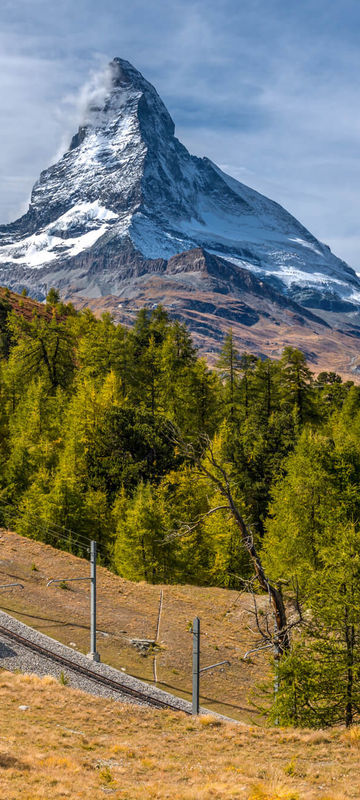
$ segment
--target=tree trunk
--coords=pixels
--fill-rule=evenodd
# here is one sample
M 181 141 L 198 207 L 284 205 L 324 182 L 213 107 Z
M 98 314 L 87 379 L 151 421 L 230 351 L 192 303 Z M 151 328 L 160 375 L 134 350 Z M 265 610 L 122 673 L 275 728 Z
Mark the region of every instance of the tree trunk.
M 193 446 L 187 444 L 175 428 L 172 441 L 182 450 L 183 454 L 195 463 L 200 473 L 208 478 L 217 488 L 227 504 L 221 507 L 229 509 L 240 532 L 241 540 L 252 561 L 255 573 L 261 587 L 268 595 L 274 614 L 274 631 L 273 640 L 276 644 L 276 657 L 280 658 L 290 650 L 290 638 L 285 605 L 280 588 L 273 585 L 265 572 L 250 529 L 243 518 L 236 504 L 231 490 L 229 478 L 225 470 L 215 458 L 208 436 L 203 436 L 201 440 L 208 450 L 205 456 L 200 456 Z M 218 510 L 220 506 L 209 511 L 210 514 Z M 208 461 L 209 467 L 205 465 Z
M 277 648 L 277 652 L 276 657 L 280 658 L 285 653 L 290 649 L 290 644 L 289 635 L 287 627 L 287 619 L 285 606 L 282 595 L 281 590 L 273 585 L 266 575 L 259 555 L 257 551 L 251 534 L 248 530 L 246 525 L 235 504 L 231 495 L 228 497 L 229 505 L 237 525 L 240 530 L 243 544 L 249 554 L 254 566 L 255 573 L 258 579 L 260 585 L 269 596 L 273 608 L 276 628 Z

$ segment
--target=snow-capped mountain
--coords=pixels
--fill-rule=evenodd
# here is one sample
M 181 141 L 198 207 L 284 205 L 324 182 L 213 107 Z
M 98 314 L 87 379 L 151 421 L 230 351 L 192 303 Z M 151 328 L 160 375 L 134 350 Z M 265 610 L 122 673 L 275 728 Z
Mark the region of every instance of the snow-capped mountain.
M 141 275 L 166 274 L 168 262 L 174 255 L 201 248 L 231 263 L 234 271 L 244 269 L 271 283 L 275 290 L 309 307 L 337 311 L 356 309 L 360 304 L 360 281 L 355 272 L 321 243 L 281 206 L 230 177 L 208 159 L 193 157 L 174 135 L 174 123 L 156 91 L 128 61 L 115 58 L 104 74 L 102 84 L 89 104 L 77 134 L 73 137 L 69 149 L 57 163 L 42 172 L 33 189 L 28 212 L 16 222 L 0 227 L 0 283 L 15 289 L 25 287 L 41 299 L 51 285 L 93 298 L 111 294 L 121 295 L 124 288 Z

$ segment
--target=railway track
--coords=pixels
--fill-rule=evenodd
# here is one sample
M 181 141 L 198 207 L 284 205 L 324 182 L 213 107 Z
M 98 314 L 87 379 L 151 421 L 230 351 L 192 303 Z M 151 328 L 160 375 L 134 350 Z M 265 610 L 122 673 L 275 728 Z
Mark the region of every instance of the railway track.
M 118 692 L 123 695 L 127 695 L 151 706 L 161 709 L 170 709 L 177 712 L 181 711 L 187 714 L 191 714 L 190 710 L 184 709 L 152 695 L 129 686 L 99 673 L 59 654 L 55 653 L 51 650 L 39 644 L 32 641 L 18 633 L 8 629 L 4 626 L 0 625 L 0 635 L 17 643 L 33 652 L 34 652 L 94 682 L 110 688 Z

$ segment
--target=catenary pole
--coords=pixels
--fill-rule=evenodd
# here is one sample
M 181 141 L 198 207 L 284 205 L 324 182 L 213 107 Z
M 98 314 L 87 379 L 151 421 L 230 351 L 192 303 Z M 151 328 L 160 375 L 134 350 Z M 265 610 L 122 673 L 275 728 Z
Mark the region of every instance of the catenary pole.
M 90 546 L 90 570 L 91 592 L 91 607 L 90 614 L 91 618 L 90 623 L 90 650 L 89 657 L 94 661 L 100 662 L 100 656 L 96 649 L 96 569 L 97 547 L 96 541 L 92 540 Z
M 200 619 L 196 616 L 193 622 L 193 675 L 192 698 L 192 714 L 195 715 L 199 714 L 199 685 L 200 663 Z
M 47 586 L 69 582 L 86 581 L 90 581 L 90 652 L 86 655 L 92 660 L 98 662 L 100 661 L 100 655 L 97 651 L 96 646 L 96 571 L 97 549 L 97 543 L 93 539 L 90 543 L 90 577 L 60 578 L 55 578 L 51 579 L 47 582 Z

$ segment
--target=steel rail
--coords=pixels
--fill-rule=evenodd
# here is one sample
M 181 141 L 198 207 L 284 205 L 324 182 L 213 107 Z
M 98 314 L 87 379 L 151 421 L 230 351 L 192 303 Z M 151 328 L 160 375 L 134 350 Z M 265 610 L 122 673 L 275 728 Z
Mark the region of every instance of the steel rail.
M 133 697 L 157 708 L 164 708 L 189 714 L 192 712 L 179 708 L 172 704 L 141 691 L 128 686 L 112 679 L 106 676 L 97 674 L 90 669 L 52 651 L 38 644 L 31 641 L 25 637 L 0 625 L 0 634 L 51 660 L 56 662 L 87 678 L 95 682 L 106 686 L 126 695 Z

